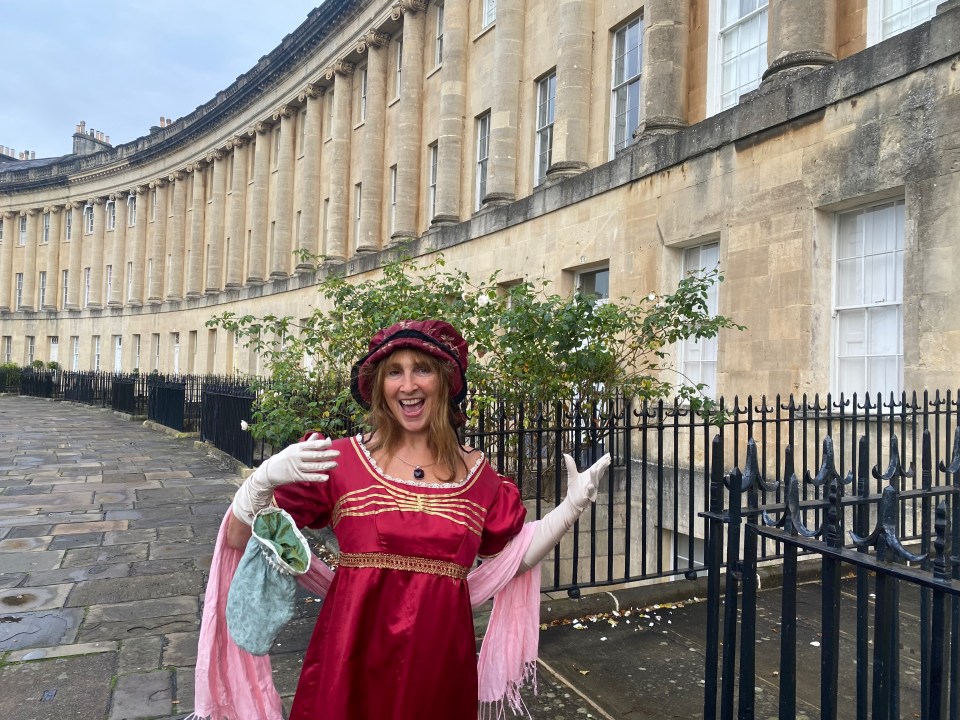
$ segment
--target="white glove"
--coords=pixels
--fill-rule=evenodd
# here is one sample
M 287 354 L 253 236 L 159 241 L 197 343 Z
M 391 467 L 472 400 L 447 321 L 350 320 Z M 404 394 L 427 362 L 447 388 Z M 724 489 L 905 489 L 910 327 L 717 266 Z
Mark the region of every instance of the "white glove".
M 596 500 L 600 480 L 612 461 L 608 452 L 593 465 L 583 472 L 579 472 L 573 458 L 569 455 L 564 455 L 568 481 L 567 495 L 561 504 L 542 518 L 535 527 L 533 538 L 520 564 L 519 574 L 534 567 L 551 551 L 590 504 Z
M 329 449 L 332 441 L 328 438 L 321 439 L 316 433 L 305 441 L 293 444 L 264 461 L 256 471 L 240 486 L 233 500 L 233 513 L 238 520 L 249 526 L 259 510 L 272 505 L 274 487 L 284 484 L 303 481 L 326 482 L 329 478 L 327 471 L 337 467 L 338 450 Z

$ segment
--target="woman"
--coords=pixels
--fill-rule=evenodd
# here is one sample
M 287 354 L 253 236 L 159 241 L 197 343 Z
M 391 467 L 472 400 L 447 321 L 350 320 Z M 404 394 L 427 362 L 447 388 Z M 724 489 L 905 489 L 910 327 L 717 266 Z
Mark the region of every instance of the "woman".
M 269 459 L 238 490 L 227 530 L 228 543 L 236 549 L 246 545 L 255 513 L 272 502 L 290 513 L 299 526 L 332 526 L 342 549 L 339 563 L 307 652 L 290 720 L 411 720 L 427 716 L 455 720 L 475 719 L 478 693 L 474 632 L 467 575 L 477 556 L 497 556 L 522 529 L 525 513 L 516 485 L 496 474 L 479 451 L 461 447 L 455 429 L 464 421 L 458 406 L 466 395 L 467 343 L 449 323 L 430 320 L 401 322 L 378 332 L 371 340 L 368 353 L 353 367 L 352 392 L 369 411 L 370 434 L 332 441 L 312 436 Z M 610 462 L 607 456 L 582 475 L 567 457 L 570 480 L 566 501 L 536 525 L 523 555 L 519 573 L 535 567 L 595 497 L 597 478 Z

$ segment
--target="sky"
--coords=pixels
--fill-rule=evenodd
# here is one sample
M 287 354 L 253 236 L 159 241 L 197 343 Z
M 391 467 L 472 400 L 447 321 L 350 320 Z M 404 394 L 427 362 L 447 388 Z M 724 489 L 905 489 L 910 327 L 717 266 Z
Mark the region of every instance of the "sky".
M 176 120 L 190 113 L 251 68 L 303 22 L 312 8 L 324 0 L 94 0 L 90 3 L 65 0 L 0 0 L 0 46 L 4 60 L 0 66 L 0 145 L 20 151 L 34 151 L 38 159 L 72 153 L 72 136 L 79 121 L 109 136 L 113 145 L 124 143 L 147 134 L 162 116 Z

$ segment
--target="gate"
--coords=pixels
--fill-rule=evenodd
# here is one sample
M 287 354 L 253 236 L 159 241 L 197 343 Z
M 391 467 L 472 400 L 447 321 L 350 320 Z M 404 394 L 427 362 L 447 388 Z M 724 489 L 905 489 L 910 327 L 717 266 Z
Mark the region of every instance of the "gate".
M 792 720 L 816 707 L 824 720 L 880 720 L 957 718 L 960 707 L 960 632 L 960 532 L 960 428 L 956 428 L 951 462 L 938 464 L 949 484 L 933 485 L 934 460 L 929 429 L 922 432 L 920 484 L 916 483 L 914 466 L 903 468 L 896 435 L 889 436 L 889 463 L 885 472 L 870 466 L 869 438 L 860 437 L 855 467 L 844 477 L 836 470 L 831 436 L 823 439 L 822 465 L 816 476 L 796 477 L 790 446 L 784 451 L 783 487 L 764 481 L 758 468 L 756 443 L 749 440 L 744 468 L 723 474 L 723 446 L 718 436 L 712 443 L 709 511 L 701 514 L 708 522 L 707 557 L 708 575 L 704 720 L 779 716 L 779 720 Z M 756 668 L 756 643 L 772 639 L 757 636 L 758 546 L 781 547 L 783 577 L 779 629 L 779 667 Z M 811 618 L 809 609 L 798 621 L 798 555 L 819 568 L 819 617 Z M 815 695 L 816 668 L 808 662 L 798 670 L 798 626 L 807 635 L 810 623 L 819 624 L 819 698 Z M 758 709 L 758 686 L 777 685 L 777 701 L 760 698 L 765 707 Z M 904 526 L 913 524 L 919 547 L 906 548 L 902 541 Z M 900 669 L 903 657 L 919 667 L 919 675 Z M 814 486 L 813 499 L 801 499 L 801 485 Z M 870 494 L 870 476 L 883 484 L 882 492 Z M 843 579 L 855 580 L 855 591 L 841 592 Z M 845 617 L 840 608 L 850 605 L 855 595 L 853 617 Z M 807 690 L 805 698 L 798 695 L 798 677 Z M 727 567 L 721 598 L 721 567 Z

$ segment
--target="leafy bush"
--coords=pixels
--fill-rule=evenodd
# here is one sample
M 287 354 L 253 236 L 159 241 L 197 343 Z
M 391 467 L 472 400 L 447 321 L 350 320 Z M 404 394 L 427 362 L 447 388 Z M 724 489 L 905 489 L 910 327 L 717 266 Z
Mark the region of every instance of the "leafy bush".
M 448 269 L 442 255 L 427 263 L 405 260 L 385 265 L 381 276 L 354 285 L 338 274 L 321 281 L 319 291 L 329 310 L 316 309 L 300 325 L 290 317 L 223 314 L 210 319 L 206 325 L 232 331 L 260 354 L 272 376 L 255 386 L 261 395 L 250 428 L 253 436 L 281 446 L 311 427 L 338 436 L 350 422 L 360 422 L 364 412 L 349 394 L 349 374 L 352 364 L 366 352 L 369 339 L 379 329 L 401 320 L 437 318 L 449 321 L 465 336 L 473 355 L 468 372 L 473 407 L 482 407 L 498 400 L 598 402 L 616 391 L 628 397 L 655 399 L 676 395 L 706 415 L 716 412 L 710 400 L 702 396 L 703 387 L 683 382 L 669 366 L 668 347 L 684 338 L 712 338 L 723 328 L 741 328 L 726 317 L 709 315 L 706 293 L 712 284 L 723 280 L 718 271 L 685 277 L 673 294 L 661 296 L 651 293 L 637 302 L 625 298 L 602 302 L 578 292 L 571 297 L 550 292 L 546 281 L 522 282 L 504 290 L 496 274 L 476 284 L 464 271 Z

